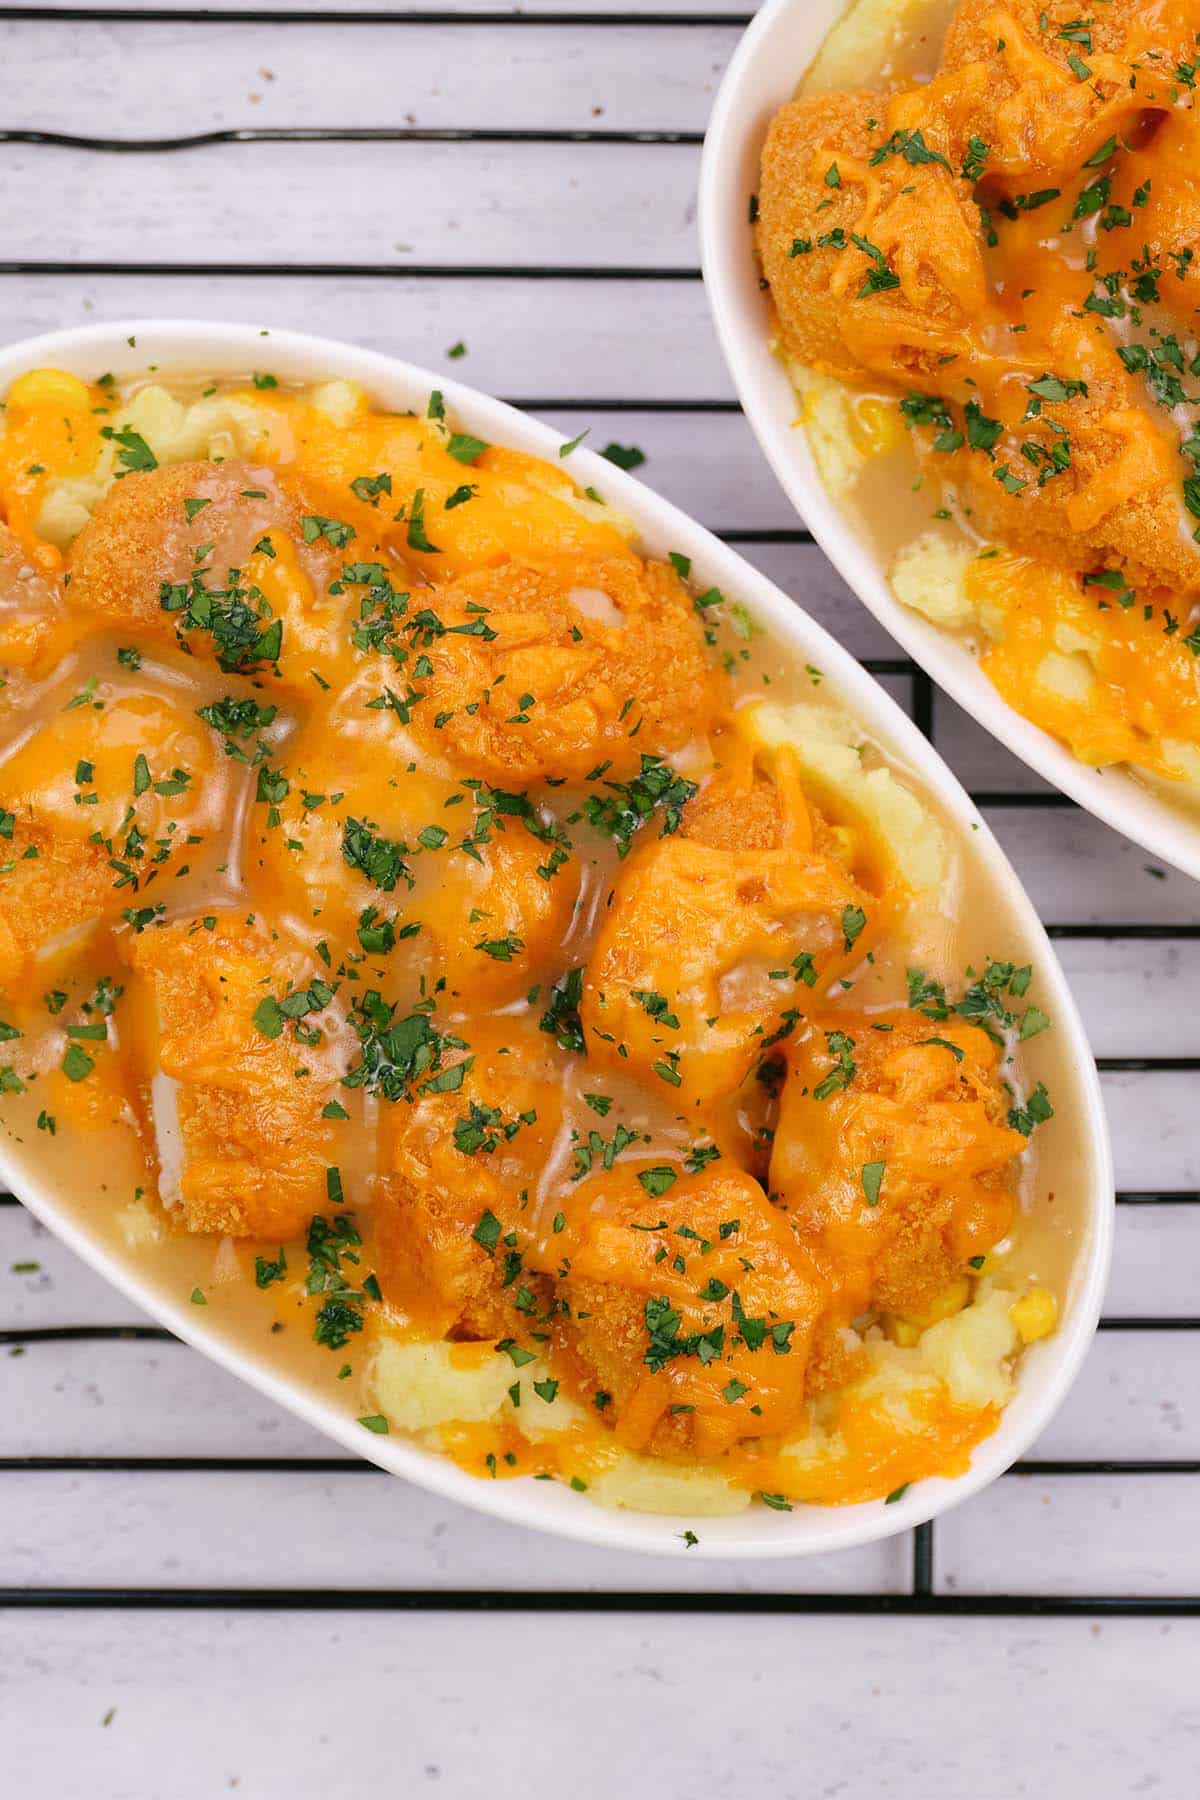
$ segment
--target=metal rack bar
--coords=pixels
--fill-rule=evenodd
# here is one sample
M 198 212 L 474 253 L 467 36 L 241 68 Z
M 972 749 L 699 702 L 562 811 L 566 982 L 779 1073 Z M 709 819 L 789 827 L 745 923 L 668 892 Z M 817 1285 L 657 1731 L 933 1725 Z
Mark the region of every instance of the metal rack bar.
M 1200 1617 L 1200 1598 L 1185 1596 L 1077 1596 L 909 1593 L 905 1594 L 680 1592 L 665 1594 L 635 1590 L 576 1591 L 275 1588 L 87 1588 L 67 1586 L 35 1588 L 0 1587 L 0 1608 L 21 1609 L 340 1612 L 392 1612 L 401 1611 L 611 1614 L 838 1615 L 956 1617 Z

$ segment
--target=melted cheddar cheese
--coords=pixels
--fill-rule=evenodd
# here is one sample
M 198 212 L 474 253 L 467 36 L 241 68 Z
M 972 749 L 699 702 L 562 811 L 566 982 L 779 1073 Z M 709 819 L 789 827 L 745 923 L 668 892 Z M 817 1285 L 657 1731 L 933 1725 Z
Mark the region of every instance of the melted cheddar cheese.
M 209 1244 L 213 1276 L 193 1290 L 197 1304 L 232 1307 L 237 1289 L 328 1355 L 370 1430 L 410 1429 L 479 1475 L 551 1474 L 618 1504 L 724 1511 L 765 1490 L 773 1505 L 876 1497 L 923 1474 L 959 1470 L 1005 1399 L 1020 1336 L 998 1275 L 1018 1221 L 1017 1170 L 1050 1106 L 1041 1085 L 1019 1102 L 1014 1037 L 1048 1023 L 1025 999 L 1031 971 L 996 962 L 970 979 L 943 952 L 938 968 L 906 969 L 906 959 L 954 886 L 942 827 L 845 717 L 815 701 L 764 706 L 753 624 L 716 590 L 694 594 L 685 558 L 644 559 L 619 519 L 559 469 L 454 428 L 435 393 L 424 417 L 378 413 L 353 388 L 216 385 L 197 395 L 37 371 L 14 384 L 0 441 L 0 608 L 5 664 L 0 762 L 0 1085 L 10 1129 L 42 1133 L 47 1158 L 82 1138 L 137 1176 L 131 1223 L 142 1249 Z M 923 1356 L 939 1332 L 979 1337 L 978 1392 Z
M 859 506 L 880 510 L 879 469 L 896 436 L 864 424 L 863 408 L 889 395 L 912 439 L 920 498 L 896 502 L 910 525 L 932 519 L 919 543 L 943 554 L 903 553 L 893 579 L 901 600 L 982 640 L 984 668 L 1006 700 L 1092 765 L 1126 764 L 1175 785 L 1200 779 L 1200 344 L 1200 187 L 1197 182 L 1200 4 L 1195 0 L 1114 0 L 1084 17 L 1066 0 L 959 0 L 930 80 L 800 95 L 774 117 L 763 152 L 756 237 L 782 349 L 802 387 L 829 376 L 857 391 L 843 436 L 855 446 Z

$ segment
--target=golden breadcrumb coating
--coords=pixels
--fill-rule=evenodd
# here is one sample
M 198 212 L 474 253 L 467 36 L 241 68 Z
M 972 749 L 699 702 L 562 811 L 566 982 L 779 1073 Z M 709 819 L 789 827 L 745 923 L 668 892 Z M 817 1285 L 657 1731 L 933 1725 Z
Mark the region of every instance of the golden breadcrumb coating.
M 850 94 L 824 94 L 789 102 L 774 116 L 762 155 L 756 242 L 788 349 L 802 362 L 846 380 L 859 381 L 868 373 L 913 382 L 961 348 L 964 329 L 983 303 L 985 290 L 978 220 L 969 185 L 938 160 L 912 165 L 900 154 L 872 162 L 872 154 L 886 135 L 881 94 L 863 90 Z
M 758 780 L 735 775 L 719 779 L 685 808 L 678 833 L 643 838 L 621 871 L 585 974 L 581 1014 L 588 1054 L 598 1062 L 658 1079 L 675 1092 L 680 1106 L 703 1111 L 735 1091 L 777 1031 L 786 1031 L 789 1012 L 806 1006 L 818 981 L 827 982 L 856 945 L 859 956 L 870 946 L 870 936 L 858 944 L 876 905 L 841 864 L 814 847 L 811 817 L 797 792 L 768 801 Z
M 430 603 L 439 625 L 425 647 L 433 671 L 420 682 L 424 696 L 413 721 L 421 741 L 501 788 L 524 787 L 541 777 L 580 781 L 601 763 L 615 780 L 637 771 L 641 755 L 675 751 L 710 724 L 719 696 L 691 598 L 671 565 L 581 553 L 532 567 L 517 561 L 467 575 L 437 590 Z
M 364 560 L 391 570 L 399 587 L 408 585 L 408 571 L 337 518 L 341 498 L 309 480 L 302 485 L 280 471 L 242 461 L 182 463 L 130 474 L 114 484 L 76 539 L 69 558 L 69 604 L 102 622 L 179 646 L 228 672 L 251 674 L 266 682 L 278 680 L 307 697 L 315 691 L 313 670 L 333 687 L 353 668 L 351 633 L 360 595 L 342 579 L 346 565 Z
M 715 1455 L 740 1439 L 772 1434 L 797 1415 L 804 1392 L 809 1341 L 824 1301 L 824 1288 L 805 1250 L 754 1179 L 719 1162 L 698 1174 L 677 1173 L 664 1193 L 649 1193 L 628 1166 L 587 1179 L 562 1239 L 567 1339 L 612 1404 L 603 1408 L 625 1445 L 667 1455 Z
M 390 1146 L 376 1207 L 381 1282 L 387 1303 L 395 1314 L 427 1331 L 466 1340 L 525 1335 L 545 1308 L 547 1282 L 522 1268 L 522 1257 L 510 1255 L 515 1228 L 524 1225 L 528 1201 L 555 1141 L 562 1110 L 560 1063 L 551 1041 L 534 1026 L 514 1020 L 496 1020 L 473 1028 L 461 1086 L 450 1091 L 419 1091 L 389 1109 L 383 1123 Z
M 769 1189 L 838 1296 L 838 1310 L 849 1319 L 873 1307 L 902 1313 L 922 1310 L 973 1255 L 985 1252 L 1005 1234 L 1013 1214 L 1012 1161 L 1025 1148 L 1025 1138 L 1005 1122 L 1008 1104 L 999 1078 L 999 1047 L 978 1027 L 955 1017 L 935 1022 L 919 1011 L 898 1009 L 877 1015 L 838 1013 L 816 1019 L 792 1047 L 769 1177 Z
M 318 1045 L 300 1044 L 288 1028 L 270 1036 L 255 1016 L 264 1002 L 307 987 L 327 971 L 259 914 L 223 912 L 146 930 L 126 941 L 126 957 L 135 971 L 152 983 L 159 1017 L 159 1067 L 173 1085 L 178 1115 L 178 1147 L 159 1142 L 162 1196 L 187 1230 L 286 1242 L 303 1234 L 313 1215 L 328 1208 L 327 1170 L 340 1162 L 336 1125 L 323 1117 L 323 1108 L 340 1097 L 348 1034 L 334 1012 L 320 1006 L 303 1020 L 306 1028 L 322 1033 Z M 166 1166 L 174 1154 L 180 1162 L 174 1185 Z

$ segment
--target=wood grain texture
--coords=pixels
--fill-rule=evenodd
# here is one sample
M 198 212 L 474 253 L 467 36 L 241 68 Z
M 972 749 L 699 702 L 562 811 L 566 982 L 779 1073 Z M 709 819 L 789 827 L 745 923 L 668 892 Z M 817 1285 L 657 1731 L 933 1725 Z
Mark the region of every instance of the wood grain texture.
M 347 26 L 329 23 L 289 30 L 269 23 L 129 21 L 65 31 L 59 22 L 5 24 L 0 15 L 0 63 L 21 57 L 26 74 L 19 121 L 27 128 L 121 140 L 170 139 L 219 129 L 523 130 L 585 132 L 703 132 L 717 84 L 741 32 L 731 25 L 658 25 L 638 33 L 637 80 L 626 22 L 575 30 L 532 22 L 504 31 L 492 23 L 395 26 L 370 35 L 371 80 L 364 83 L 361 55 L 345 54 Z M 219 82 L 179 84 L 180 64 L 198 53 L 223 76 Z M 530 117 L 529 96 L 539 94 L 536 116 Z
M 227 145 L 136 159 L 36 145 L 0 144 L 0 177 L 6 205 L 5 260 L 181 264 L 377 266 L 400 270 L 408 263 L 470 267 L 508 264 L 652 269 L 696 266 L 695 215 L 696 151 L 688 146 L 585 143 L 559 147 L 533 143 L 351 143 L 337 141 Z
M 905 1621 L 896 1629 L 858 1620 L 537 1617 L 516 1631 L 507 1617 L 158 1616 L 54 1613 L 26 1620 L 8 1672 L 7 1768 L 17 1778 L 44 1771 L 49 1753 L 59 1768 L 87 1769 L 89 1794 L 144 1795 L 147 1769 L 170 1771 L 170 1800 L 212 1800 L 215 1794 L 327 1794 L 480 1795 L 513 1800 L 557 1786 L 567 1768 L 577 1800 L 668 1794 L 675 1800 L 729 1800 L 760 1792 L 779 1800 L 840 1800 L 843 1795 L 919 1793 L 926 1800 L 1006 1800 L 1047 1790 L 1099 1800 L 1125 1800 L 1135 1792 L 1179 1794 L 1178 1775 L 1192 1764 L 1198 1724 L 1193 1677 L 1200 1625 L 1146 1620 L 1099 1628 L 1087 1621 Z

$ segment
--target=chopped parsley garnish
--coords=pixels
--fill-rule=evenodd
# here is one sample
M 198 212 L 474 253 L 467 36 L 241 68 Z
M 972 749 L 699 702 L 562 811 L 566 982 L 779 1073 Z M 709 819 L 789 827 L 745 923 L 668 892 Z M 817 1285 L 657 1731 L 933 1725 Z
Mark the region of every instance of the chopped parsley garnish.
M 429 541 L 425 531 L 424 512 L 425 493 L 423 488 L 418 488 L 414 494 L 409 509 L 407 543 L 410 548 L 429 554 L 440 554 L 439 548 Z
M 197 715 L 224 737 L 226 753 L 240 760 L 246 760 L 244 751 L 239 748 L 239 740 L 243 745 L 254 735 L 270 726 L 277 716 L 277 707 L 263 706 L 251 698 L 240 698 L 228 695 L 219 700 L 198 708 Z
M 344 549 L 356 535 L 354 527 L 344 522 L 314 514 L 301 516 L 301 526 L 304 542 L 311 545 L 323 537 L 333 548 Z
M 374 885 L 386 892 L 392 892 L 403 879 L 411 889 L 413 884 L 406 857 L 408 845 L 380 836 L 368 821 L 349 816 L 343 823 L 342 856 L 348 866 L 359 871 Z
M 1055 1115 L 1045 1086 L 1040 1080 L 1036 1087 L 1023 1104 L 1015 1107 L 1009 1111 L 1009 1125 L 1026 1137 L 1030 1136 L 1037 1125 L 1047 1121 Z
M 643 465 L 647 460 L 646 454 L 636 446 L 624 446 L 617 442 L 611 442 L 599 453 L 606 459 L 622 470 L 631 471 Z
M 443 1061 L 448 1050 L 468 1050 L 464 1039 L 436 1031 L 427 1012 L 419 1011 L 400 1017 L 398 1004 L 385 1002 L 376 988 L 354 999 L 349 1017 L 360 1043 L 360 1059 L 343 1079 L 342 1085 L 351 1088 L 362 1087 L 393 1102 L 410 1096 L 412 1089 L 421 1094 L 458 1091 L 474 1060 L 469 1056 L 449 1066 Z
M 866 926 L 867 920 L 864 910 L 858 904 L 848 904 L 843 911 L 841 922 L 845 952 L 849 953 Z M 801 958 L 796 958 L 798 964 Z
M 583 1054 L 585 1046 L 579 1010 L 583 989 L 583 968 L 579 967 L 567 971 L 556 981 L 550 991 L 547 1007 L 539 1022 L 541 1030 L 554 1037 L 560 1048 L 571 1053 Z M 590 1095 L 589 1100 L 594 1110 L 607 1112 L 610 1101 L 601 1109 L 595 1102 L 602 1097 Z
M 381 472 L 372 477 L 362 476 L 357 477 L 350 482 L 350 488 L 357 498 L 368 504 L 378 506 L 381 495 L 392 496 L 392 483 L 390 473 Z
M 673 1186 L 677 1178 L 677 1170 L 665 1165 L 660 1165 L 639 1172 L 637 1179 L 646 1192 L 652 1197 L 659 1197 Z
M 652 1373 L 658 1373 L 671 1361 L 679 1357 L 696 1357 L 705 1366 L 719 1358 L 723 1350 L 725 1330 L 724 1325 L 718 1325 L 708 1332 L 679 1337 L 681 1314 L 671 1306 L 667 1296 L 647 1298 L 644 1309 L 644 1319 L 648 1336 L 648 1345 L 642 1360 Z
M 157 458 L 143 437 L 134 429 L 127 427 L 119 431 L 108 425 L 100 428 L 100 436 L 117 444 L 115 478 L 119 480 L 130 473 L 151 471 L 159 467 Z
M 921 129 L 911 131 L 901 130 L 894 131 L 888 139 L 873 152 L 869 160 L 871 166 L 878 165 L 890 157 L 898 154 L 912 166 L 934 163 L 939 164 L 949 170 L 951 166 L 944 155 L 927 147 Z
M 277 664 L 282 645 L 283 620 L 271 617 L 269 608 L 258 588 L 239 586 L 239 570 L 229 569 L 226 588 L 207 588 L 200 570 L 193 572 L 190 582 L 162 583 L 159 600 L 161 610 L 176 615 L 176 631 L 182 645 L 185 631 L 201 631 L 211 636 L 219 667 L 226 673 L 249 673 L 264 664 Z
M 881 1160 L 864 1164 L 861 1170 L 861 1184 L 867 1204 L 872 1207 L 877 1206 L 880 1196 L 880 1192 L 886 1168 L 886 1162 Z
M 619 855 L 625 856 L 637 831 L 657 809 L 662 809 L 661 837 L 677 832 L 681 821 L 683 808 L 698 791 L 696 784 L 679 775 L 659 757 L 642 752 L 640 773 L 629 783 L 603 782 L 609 793 L 589 795 L 584 806 L 585 816 L 593 828 L 616 841 Z
M 836 1059 L 836 1066 L 813 1090 L 813 1098 L 819 1101 L 827 1100 L 834 1092 L 847 1089 L 858 1072 L 852 1053 L 855 1047 L 855 1040 L 839 1030 L 824 1032 L 828 1053 Z
M 270 1259 L 258 1254 L 255 1259 L 255 1276 L 256 1286 L 260 1289 L 266 1289 L 275 1282 L 284 1280 L 287 1270 L 287 1262 L 284 1250 L 281 1246 L 275 1259 Z

